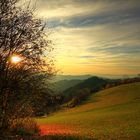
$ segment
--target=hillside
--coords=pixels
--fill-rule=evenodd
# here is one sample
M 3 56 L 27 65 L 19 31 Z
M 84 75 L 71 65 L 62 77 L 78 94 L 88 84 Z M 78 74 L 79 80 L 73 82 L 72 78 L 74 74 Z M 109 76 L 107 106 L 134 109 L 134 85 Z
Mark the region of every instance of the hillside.
M 139 133 L 140 131 L 140 111 L 139 113 L 140 107 L 140 83 L 133 83 L 131 84 L 123 85 L 116 87 L 110 88 L 97 93 L 90 96 L 83 104 L 71 109 L 63 111 L 58 112 L 46 118 L 42 118 L 38 119 L 37 120 L 40 125 L 41 129 L 46 127 L 46 132 L 44 129 L 44 134 L 68 134 L 73 135 L 86 136 L 91 138 L 104 139 L 116 139 L 123 140 L 127 139 L 132 140 L 136 140 L 140 139 Z
M 69 88 L 64 91 L 63 90 L 63 94 L 65 98 L 64 102 L 66 103 L 74 99 L 74 98 L 78 98 L 79 99 L 79 103 L 80 102 L 88 97 L 91 93 L 96 92 L 102 89 L 108 84 L 112 82 L 117 81 L 115 80 L 107 79 L 95 76 L 94 76 L 92 77 L 91 77 L 85 80 L 74 86 Z
M 62 92 L 78 84 L 82 82 L 84 80 L 74 79 L 72 80 L 61 80 L 53 83 L 52 85 L 52 89 L 57 92 Z

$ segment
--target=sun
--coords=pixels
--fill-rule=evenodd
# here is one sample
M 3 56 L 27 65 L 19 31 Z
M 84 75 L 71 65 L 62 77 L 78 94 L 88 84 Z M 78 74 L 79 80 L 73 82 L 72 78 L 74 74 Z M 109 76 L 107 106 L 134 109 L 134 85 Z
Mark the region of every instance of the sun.
M 15 55 L 11 57 L 11 62 L 16 64 L 22 61 L 22 58 L 20 56 L 16 55 Z

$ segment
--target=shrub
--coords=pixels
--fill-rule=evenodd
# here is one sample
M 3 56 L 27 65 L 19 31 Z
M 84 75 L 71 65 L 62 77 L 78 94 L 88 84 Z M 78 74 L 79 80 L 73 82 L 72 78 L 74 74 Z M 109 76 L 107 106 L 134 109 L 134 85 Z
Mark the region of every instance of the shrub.
M 37 124 L 34 120 L 35 119 L 29 118 L 24 118 L 22 119 L 16 119 L 12 121 L 11 120 L 11 124 L 10 129 L 13 134 L 14 132 L 14 135 L 25 136 L 29 135 L 30 136 L 34 135 L 38 135 L 40 134 L 40 130 L 38 125 Z

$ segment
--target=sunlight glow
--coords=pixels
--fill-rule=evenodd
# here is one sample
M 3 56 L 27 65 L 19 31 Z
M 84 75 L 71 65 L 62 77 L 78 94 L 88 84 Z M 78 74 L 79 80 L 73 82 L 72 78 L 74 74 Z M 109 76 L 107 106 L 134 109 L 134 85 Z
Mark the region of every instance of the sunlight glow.
M 20 61 L 21 63 L 22 58 L 20 56 L 16 55 L 15 55 L 11 57 L 11 62 L 15 64 L 19 63 Z

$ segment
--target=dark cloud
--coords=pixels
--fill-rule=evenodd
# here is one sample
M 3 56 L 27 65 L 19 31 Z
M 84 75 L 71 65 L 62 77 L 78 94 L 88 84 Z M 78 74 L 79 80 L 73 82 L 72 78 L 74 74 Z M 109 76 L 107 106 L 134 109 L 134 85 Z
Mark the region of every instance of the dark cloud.
M 78 6 L 79 4 L 79 6 L 84 5 L 93 5 L 93 6 L 97 3 L 104 3 L 106 4 L 111 3 L 115 3 L 116 5 L 120 5 L 120 7 L 125 4 L 127 7 L 127 4 L 136 5 L 136 6 L 140 4 L 140 1 L 138 0 L 40 0 L 37 2 L 45 4 L 48 6 L 52 8 L 55 7 L 59 7 L 57 6 L 62 7 L 68 5 Z
M 140 8 L 132 8 L 130 9 L 124 10 L 111 12 L 107 12 L 94 15 L 93 13 L 84 14 L 80 15 L 75 15 L 71 17 L 69 17 L 63 18 L 63 20 L 59 18 L 52 18 L 47 21 L 49 27 L 65 27 L 69 28 L 82 27 L 86 27 L 103 24 L 119 24 L 124 25 L 129 23 L 133 23 L 137 22 L 140 23 Z
M 136 54 L 134 55 L 138 54 L 139 56 L 140 52 L 140 46 L 127 46 L 123 45 L 125 46 L 116 46 L 106 47 L 102 47 L 98 48 L 100 47 L 93 48 L 89 48 L 88 51 L 97 52 L 101 52 L 115 54 L 126 54 L 124 55 L 129 54 L 129 55 L 132 54 Z
M 95 56 L 87 55 L 83 56 L 79 56 L 79 58 L 85 58 L 90 59 L 91 58 L 95 58 Z

